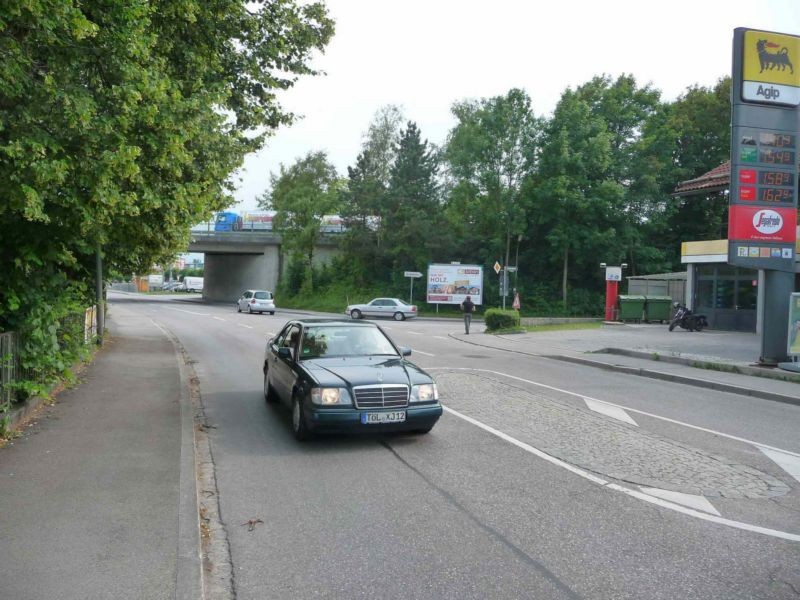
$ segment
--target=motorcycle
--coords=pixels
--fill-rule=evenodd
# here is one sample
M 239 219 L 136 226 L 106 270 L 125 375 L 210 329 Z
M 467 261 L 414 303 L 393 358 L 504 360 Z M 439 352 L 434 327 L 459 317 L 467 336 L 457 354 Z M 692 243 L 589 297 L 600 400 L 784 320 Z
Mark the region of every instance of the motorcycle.
M 708 326 L 707 317 L 702 314 L 696 314 L 684 305 L 676 301 L 673 306 L 677 309 L 669 325 L 669 331 L 672 332 L 676 326 L 692 331 L 696 331 L 700 332 L 704 328 Z

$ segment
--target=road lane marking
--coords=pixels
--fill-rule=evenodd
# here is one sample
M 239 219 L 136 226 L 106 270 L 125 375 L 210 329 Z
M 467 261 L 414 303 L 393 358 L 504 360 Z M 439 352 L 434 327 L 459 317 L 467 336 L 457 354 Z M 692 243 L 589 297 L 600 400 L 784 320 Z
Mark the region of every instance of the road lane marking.
M 236 324 L 239 326 L 244 328 L 253 329 L 253 327 L 248 325 L 240 324 Z
M 620 492 L 643 501 L 693 517 L 738 529 L 796 542 L 800 542 L 800 535 L 762 527 L 732 520 L 690 508 L 635 490 L 611 483 L 590 473 L 554 457 L 534 447 L 477 420 L 443 405 L 443 410 L 476 426 L 499 438 L 552 464 L 564 469 L 606 489 Z
M 411 331 L 407 331 L 405 332 L 411 335 L 424 335 L 423 333 Z
M 185 313 L 190 314 L 201 316 L 210 316 L 210 314 L 208 313 L 200 313 L 192 311 L 170 307 L 164 307 L 167 308 L 167 309 Z
M 439 339 L 447 341 L 449 340 L 449 338 L 442 336 L 432 336 L 436 339 Z
M 795 479 L 800 481 L 800 457 L 781 451 L 776 450 L 762 446 L 757 446 L 759 450 L 776 463 L 785 471 Z
M 467 371 L 486 372 L 531 384 L 540 387 L 579 398 L 585 401 L 587 398 L 596 402 L 620 408 L 626 411 L 643 415 L 678 425 L 752 445 L 756 447 L 769 449 L 800 458 L 800 453 L 794 452 L 733 435 L 669 418 L 645 411 L 620 405 L 580 394 L 497 371 L 485 369 L 479 369 L 468 367 L 426 367 L 426 370 L 448 370 L 455 371 L 460 370 Z
M 225 322 L 227 322 L 227 320 L 223 318 L 215 316 L 213 318 L 220 321 Z
M 412 349 L 412 352 L 422 354 L 428 356 L 433 357 L 436 355 L 429 353 L 416 349 Z
M 625 411 L 620 408 L 601 403 L 588 398 L 584 398 L 585 403 L 590 410 L 635 426 L 639 426 Z
M 685 506 L 718 516 L 722 516 L 717 510 L 704 496 L 689 494 L 656 488 L 644 487 L 640 486 L 641 491 L 647 494 L 660 498 Z

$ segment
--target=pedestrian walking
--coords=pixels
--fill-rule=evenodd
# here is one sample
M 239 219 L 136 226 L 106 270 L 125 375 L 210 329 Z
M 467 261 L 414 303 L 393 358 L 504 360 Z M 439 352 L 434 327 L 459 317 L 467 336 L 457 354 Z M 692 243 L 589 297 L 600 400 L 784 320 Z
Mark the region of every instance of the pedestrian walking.
M 468 335 L 471 322 L 472 313 L 473 313 L 475 309 L 475 305 L 472 301 L 470 296 L 467 296 L 461 306 L 464 316 L 465 333 Z

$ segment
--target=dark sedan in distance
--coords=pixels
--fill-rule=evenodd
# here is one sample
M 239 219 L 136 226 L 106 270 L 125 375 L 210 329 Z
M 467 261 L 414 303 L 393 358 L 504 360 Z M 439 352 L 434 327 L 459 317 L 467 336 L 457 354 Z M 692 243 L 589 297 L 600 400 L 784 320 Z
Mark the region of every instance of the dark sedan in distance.
M 442 414 L 436 383 L 428 374 L 405 358 L 412 353 L 410 349 L 397 347 L 381 328 L 372 323 L 325 319 L 307 319 L 288 322 L 278 335 L 268 341 L 263 365 L 265 398 L 267 402 L 282 402 L 291 408 L 293 433 L 298 440 L 303 440 L 318 432 L 344 433 L 348 432 L 395 431 L 429 432 Z

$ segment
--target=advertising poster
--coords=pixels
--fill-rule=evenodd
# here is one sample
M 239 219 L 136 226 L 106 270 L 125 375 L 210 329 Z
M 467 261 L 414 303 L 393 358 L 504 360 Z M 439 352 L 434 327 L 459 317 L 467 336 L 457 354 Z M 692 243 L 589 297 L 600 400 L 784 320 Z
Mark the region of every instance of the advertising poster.
M 800 293 L 793 293 L 790 300 L 789 323 L 788 348 L 788 354 L 791 356 L 800 356 Z
M 444 264 L 432 264 L 428 266 L 427 289 L 427 302 L 433 304 L 461 304 L 469 294 L 474 304 L 481 305 L 483 292 L 483 267 L 478 265 Z

